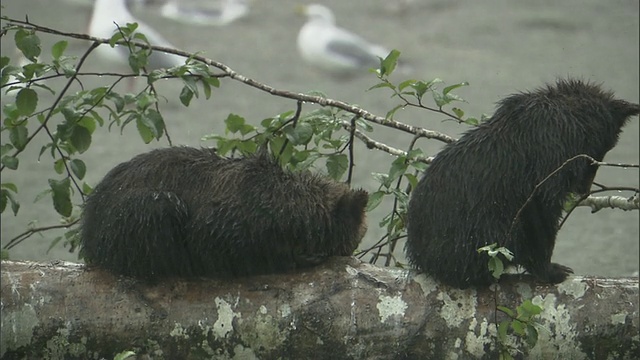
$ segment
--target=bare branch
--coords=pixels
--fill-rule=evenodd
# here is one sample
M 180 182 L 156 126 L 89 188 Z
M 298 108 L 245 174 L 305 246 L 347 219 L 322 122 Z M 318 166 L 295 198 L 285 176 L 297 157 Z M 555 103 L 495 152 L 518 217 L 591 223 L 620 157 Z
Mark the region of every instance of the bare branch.
M 637 193 L 631 197 L 627 198 L 620 196 L 589 196 L 580 202 L 577 206 L 587 206 L 592 208 L 592 214 L 604 208 L 615 208 L 627 211 L 630 210 L 640 210 L 640 195 Z
M 275 96 L 311 103 L 338 108 L 374 123 L 416 135 L 449 143 L 453 143 L 456 139 L 440 132 L 425 129 L 375 115 L 359 107 L 348 104 L 344 102 L 319 96 L 314 96 L 277 89 L 242 75 L 238 73 L 225 64 L 191 53 L 170 48 L 158 46 L 150 46 L 144 43 L 128 42 L 121 40 L 115 44 L 124 45 L 134 45 L 137 47 L 169 53 L 200 61 L 221 70 L 224 74 L 230 78 Z M 42 32 L 95 42 L 102 44 L 107 44 L 111 41 L 109 39 L 97 38 L 83 34 L 64 32 L 23 21 L 2 16 L 0 19 L 7 21 L 9 25 L 21 27 L 30 30 Z

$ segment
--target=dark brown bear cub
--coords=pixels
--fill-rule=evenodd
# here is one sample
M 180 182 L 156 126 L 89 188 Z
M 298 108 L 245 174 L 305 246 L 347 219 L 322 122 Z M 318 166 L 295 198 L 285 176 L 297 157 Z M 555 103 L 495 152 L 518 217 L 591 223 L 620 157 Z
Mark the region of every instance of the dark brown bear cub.
M 213 150 L 184 147 L 172 147 L 141 154 L 111 170 L 88 197 L 84 207 L 81 226 L 81 254 L 87 263 L 121 274 L 145 278 L 173 276 L 238 276 L 282 272 L 315 265 L 332 256 L 350 256 L 366 231 L 365 212 L 368 196 L 364 190 L 352 190 L 345 184 L 307 172 L 296 173 L 285 171 L 267 153 L 234 160 L 220 157 Z
M 434 159 L 413 191 L 408 210 L 408 239 L 406 245 L 407 256 L 412 264 L 443 283 L 459 288 L 490 285 L 494 280 L 488 268 L 488 255 L 476 252 L 478 248 L 494 243 L 507 248 L 514 253 L 513 263 L 521 266 L 543 283 L 558 283 L 564 281 L 572 269 L 550 262 L 564 203 L 570 193 L 588 193 L 597 169 L 585 157 L 574 160 L 543 182 L 553 172 L 569 159 L 582 153 L 600 161 L 617 142 L 621 129 L 631 116 L 638 115 L 640 106 L 615 99 L 612 94 L 591 83 L 570 79 L 530 92 L 515 94 L 503 99 L 490 119 L 464 134 L 457 142 L 447 145 Z

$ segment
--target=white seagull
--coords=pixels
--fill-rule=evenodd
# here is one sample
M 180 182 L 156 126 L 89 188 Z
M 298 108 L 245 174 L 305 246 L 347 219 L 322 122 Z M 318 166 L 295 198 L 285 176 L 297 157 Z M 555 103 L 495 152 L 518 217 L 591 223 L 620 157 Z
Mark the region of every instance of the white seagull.
M 373 68 L 378 68 L 380 64 L 379 58 L 385 58 L 391 51 L 379 45 L 373 44 L 359 36 L 335 25 L 335 18 L 331 10 L 325 6 L 317 4 L 312 4 L 301 7 L 301 13 L 306 15 L 308 19 L 299 32 L 297 40 L 297 46 L 300 54 L 305 61 L 326 71 L 336 74 L 344 74 L 353 73 L 358 70 Z
M 172 44 L 156 31 L 148 25 L 135 18 L 129 11 L 126 5 L 126 0 L 95 0 L 93 11 L 89 27 L 89 34 L 94 37 L 103 38 L 111 38 L 117 29 L 116 24 L 122 28 L 128 23 L 137 23 L 138 25 L 136 32 L 144 34 L 151 45 L 166 47 L 171 48 L 175 48 Z M 184 65 L 186 58 L 177 55 L 164 53 L 157 51 L 153 51 L 149 59 L 147 70 L 163 68 L 168 68 L 176 66 Z M 129 50 L 123 46 L 117 46 L 113 49 L 107 44 L 102 44 L 94 51 L 106 60 L 123 64 L 128 64 Z
M 160 12 L 163 17 L 189 24 L 196 25 L 203 25 L 224 26 L 238 19 L 247 15 L 249 11 L 249 0 L 219 0 L 211 6 L 203 7 L 180 5 L 178 0 L 168 0 L 161 8 Z

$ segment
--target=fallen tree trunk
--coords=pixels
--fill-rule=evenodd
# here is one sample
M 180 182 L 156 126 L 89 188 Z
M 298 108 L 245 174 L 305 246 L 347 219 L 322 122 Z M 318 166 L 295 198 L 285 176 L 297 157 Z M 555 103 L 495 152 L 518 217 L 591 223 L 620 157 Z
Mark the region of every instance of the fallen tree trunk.
M 204 279 L 198 280 L 173 279 L 150 285 L 71 263 L 42 263 L 3 261 L 1 298 L 2 332 L 0 355 L 3 359 L 113 359 L 115 354 L 128 350 L 157 359 L 394 359 L 497 358 L 496 323 L 504 320 L 504 314 L 496 311 L 496 304 L 514 308 L 528 298 L 544 308 L 538 319 L 545 329 L 540 330 L 538 344 L 529 350 L 520 339 L 509 342 L 532 359 L 573 359 L 634 358 L 639 349 L 639 297 L 638 278 L 616 279 L 573 277 L 558 286 L 545 286 L 505 278 L 495 293 L 491 290 L 454 290 L 437 284 L 429 278 L 411 271 L 377 267 L 349 258 L 336 258 L 321 266 L 300 273 L 229 280 Z

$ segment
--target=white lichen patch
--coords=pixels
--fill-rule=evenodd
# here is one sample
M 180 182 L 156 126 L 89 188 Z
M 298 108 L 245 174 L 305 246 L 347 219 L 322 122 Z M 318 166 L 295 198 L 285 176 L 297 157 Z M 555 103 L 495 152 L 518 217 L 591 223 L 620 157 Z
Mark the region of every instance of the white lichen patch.
M 445 321 L 449 327 L 456 328 L 460 326 L 464 320 L 467 320 L 475 317 L 477 302 L 477 297 L 474 290 L 462 290 L 452 289 L 447 292 L 441 292 L 438 294 L 437 299 L 445 302 L 440 310 L 440 315 Z M 473 293 L 469 293 L 469 291 L 473 291 Z
M 380 321 L 383 323 L 392 316 L 398 315 L 403 318 L 407 307 L 407 303 L 403 300 L 401 295 L 393 296 L 380 295 L 379 300 L 376 306 L 380 317 Z
M 515 288 L 517 294 L 518 294 L 524 299 L 530 299 L 533 297 L 533 293 L 532 289 L 530 285 L 526 283 L 518 283 Z
M 476 355 L 480 358 L 484 353 L 484 346 L 492 341 L 492 338 L 488 334 L 489 322 L 484 318 L 478 329 L 477 319 L 474 316 L 471 320 L 465 340 L 465 347 L 468 352 Z
M 448 353 L 445 359 L 448 360 L 458 360 L 459 358 L 459 356 L 457 352 L 452 351 Z
M 14 274 L 10 272 L 7 274 L 8 277 L 12 295 L 17 299 L 15 300 L 21 300 L 21 295 L 19 291 L 21 287 L 21 283 L 20 279 L 22 279 L 18 276 L 14 276 Z
M 353 276 L 357 276 L 358 272 L 359 271 L 351 266 L 347 265 L 346 267 L 346 271 L 349 275 Z
M 624 311 L 621 313 L 611 315 L 611 320 L 612 324 L 625 324 L 627 316 L 628 315 L 626 311 Z
M 433 278 L 424 274 L 420 274 L 413 277 L 414 281 L 420 286 L 423 292 L 424 296 L 426 296 L 437 289 L 437 284 Z
M 46 358 L 52 359 L 65 358 L 79 358 L 87 353 L 86 344 L 87 340 L 86 337 L 81 337 L 80 342 L 71 342 L 69 339 L 71 332 L 71 322 L 67 321 L 64 326 L 57 329 L 57 334 L 49 338 L 46 342 Z
M 19 309 L 8 312 L 1 317 L 0 317 L 2 332 L 0 338 L 0 357 L 2 357 L 6 351 L 28 345 L 31 343 L 34 328 L 40 324 L 35 310 L 31 304 L 26 304 Z
M 266 315 L 268 312 L 267 308 L 265 307 L 267 306 L 261 305 L 259 309 L 259 313 L 263 315 Z
M 259 359 L 251 348 L 246 348 L 241 345 L 236 345 L 234 348 L 234 354 L 235 354 L 232 359 L 235 360 L 259 360 Z
M 241 313 L 237 313 L 233 311 L 231 304 L 220 298 L 216 297 L 214 301 L 217 307 L 218 313 L 218 318 L 214 324 L 212 328 L 212 332 L 214 336 L 218 339 L 222 339 L 226 337 L 233 329 L 233 319 L 236 317 L 241 318 Z
M 532 304 L 542 306 L 543 310 L 536 319 L 545 329 L 538 329 L 538 345 L 533 348 L 530 353 L 530 358 L 546 358 L 554 354 L 572 354 L 572 358 L 578 360 L 587 358 L 584 353 L 578 353 L 577 349 L 580 349 L 580 344 L 576 342 L 578 333 L 574 328 L 569 309 L 565 304 L 557 304 L 557 299 L 555 294 L 549 294 L 544 297 L 537 295 L 532 300 Z
M 181 324 L 176 322 L 175 324 L 174 322 L 174 327 L 172 330 L 169 334 L 170 336 L 185 339 L 189 339 L 189 336 L 184 329 Z
M 279 308 L 279 312 L 282 318 L 285 318 L 290 316 L 291 314 L 291 308 L 289 304 L 282 304 Z
M 279 323 L 272 315 L 269 315 L 266 307 L 262 306 L 255 312 L 257 313 L 241 326 L 240 333 L 244 344 L 248 345 L 254 349 L 272 350 L 277 348 L 282 345 L 288 336 L 288 329 L 280 330 Z
M 588 288 L 587 284 L 583 281 L 578 281 L 570 278 L 566 281 L 557 285 L 558 291 L 567 295 L 569 295 L 576 299 L 583 297 L 586 292 Z

